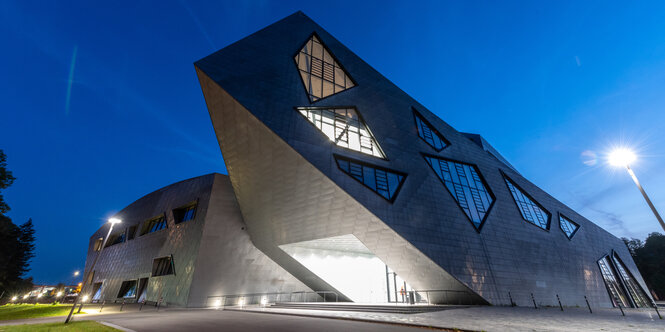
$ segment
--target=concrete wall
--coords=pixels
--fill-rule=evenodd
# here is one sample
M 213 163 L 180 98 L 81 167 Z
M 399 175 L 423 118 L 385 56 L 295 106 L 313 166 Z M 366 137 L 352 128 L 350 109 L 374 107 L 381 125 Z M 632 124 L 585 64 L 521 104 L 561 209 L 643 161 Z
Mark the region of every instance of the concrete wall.
M 309 288 L 292 276 L 255 247 L 251 242 L 241 215 L 230 181 L 227 176 L 216 174 L 200 245 L 188 303 L 188 307 L 202 307 L 214 304 L 208 298 L 214 296 L 216 300 L 223 296 L 242 294 L 265 293 L 287 293 L 297 291 L 312 291 Z

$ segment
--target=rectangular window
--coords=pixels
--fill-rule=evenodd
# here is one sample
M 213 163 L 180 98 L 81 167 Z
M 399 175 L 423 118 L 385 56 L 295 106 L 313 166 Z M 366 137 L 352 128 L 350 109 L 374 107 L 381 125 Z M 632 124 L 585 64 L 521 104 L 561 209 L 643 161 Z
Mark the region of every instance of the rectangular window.
M 137 226 L 135 225 L 130 227 L 129 227 L 127 236 L 128 240 L 133 240 L 135 238 L 135 234 L 137 229 Z
M 133 298 L 136 296 L 137 286 L 137 280 L 129 280 L 127 281 L 123 281 L 119 292 L 117 297 L 120 298 Z
M 94 251 L 100 251 L 102 247 L 103 242 L 103 238 L 98 238 L 95 242 L 94 247 Z
M 194 219 L 197 205 L 193 203 L 173 210 L 174 221 L 175 223 L 176 224 L 188 221 Z
M 152 275 L 153 277 L 157 276 L 161 276 L 175 274 L 174 270 L 174 266 L 172 256 L 166 256 L 168 257 L 157 258 L 153 260 Z
M 99 301 L 101 298 L 102 286 L 102 282 L 98 282 L 93 284 L 92 293 L 93 295 L 92 300 L 95 301 Z
M 147 234 L 161 230 L 167 228 L 167 225 L 165 217 L 163 215 L 149 220 L 145 222 L 144 223 L 140 234 L 141 236 Z

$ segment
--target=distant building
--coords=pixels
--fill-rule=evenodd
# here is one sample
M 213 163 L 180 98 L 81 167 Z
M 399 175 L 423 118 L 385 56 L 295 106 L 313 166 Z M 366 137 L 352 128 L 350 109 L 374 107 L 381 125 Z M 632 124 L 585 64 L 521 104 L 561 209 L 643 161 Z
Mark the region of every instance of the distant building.
M 644 307 L 652 303 L 641 276 L 623 242 L 538 188 L 526 179 L 481 136 L 458 132 L 367 64 L 300 11 L 194 63 L 229 174 L 212 174 L 169 185 L 134 202 L 115 216 L 124 221 L 110 238 L 93 273 L 91 292 L 95 299 L 149 300 L 194 307 L 255 297 L 301 294 L 314 291 L 323 297 L 334 293 L 339 300 L 361 302 L 391 302 L 468 303 L 503 305 L 531 305 L 533 299 L 541 305 L 558 305 L 557 294 L 564 305 L 585 305 L 585 295 L 594 306 Z M 89 265 L 109 228 L 105 225 L 91 237 L 88 257 Z

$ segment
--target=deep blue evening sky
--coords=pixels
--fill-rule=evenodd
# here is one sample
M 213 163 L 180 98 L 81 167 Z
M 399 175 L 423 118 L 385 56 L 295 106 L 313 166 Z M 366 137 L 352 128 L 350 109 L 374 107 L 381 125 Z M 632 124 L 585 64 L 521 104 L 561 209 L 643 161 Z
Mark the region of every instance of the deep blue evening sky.
M 71 273 L 83 267 L 89 236 L 115 212 L 144 195 L 170 183 L 207 173 L 226 171 L 193 66 L 193 62 L 296 11 L 305 12 L 358 55 L 456 129 L 483 134 L 525 177 L 615 235 L 643 238 L 650 232 L 662 231 L 625 171 L 612 170 L 604 160 L 609 147 L 622 143 L 638 149 L 641 157 L 633 167 L 658 207 L 665 208 L 665 160 L 665 2 L 553 1 L 496 2 L 446 1 L 421 2 L 367 1 L 219 1 L 215 2 L 157 1 L 80 1 L 10 1 L 0 1 L 0 145 L 17 180 L 5 193 L 15 224 L 33 218 L 37 233 L 37 250 L 30 274 L 40 283 L 72 282 Z

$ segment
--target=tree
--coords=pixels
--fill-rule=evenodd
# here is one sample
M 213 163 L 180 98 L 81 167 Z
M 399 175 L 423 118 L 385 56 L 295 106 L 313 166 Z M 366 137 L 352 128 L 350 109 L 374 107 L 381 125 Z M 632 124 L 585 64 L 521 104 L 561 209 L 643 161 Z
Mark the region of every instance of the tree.
M 629 240 L 625 238 L 622 239 L 626 244 L 631 254 L 647 285 L 651 288 L 658 298 L 665 299 L 665 235 L 655 232 L 650 234 L 644 242 L 637 239 L 633 239 Z
M 6 156 L 2 150 L 0 150 L 0 189 L 5 189 L 9 187 L 13 183 L 15 179 L 12 175 L 12 172 L 7 170 Z M 5 202 L 3 197 L 0 192 L 0 214 L 4 214 L 8 212 L 10 208 Z
M 34 228 L 31 219 L 19 226 L 16 225 L 4 214 L 10 210 L 4 199 L 0 193 L 0 294 L 19 294 L 32 289 L 32 278 L 22 278 L 29 270 L 29 265 L 30 261 L 34 256 L 35 243 Z M 6 156 L 2 150 L 0 150 L 0 190 L 8 188 L 15 180 L 11 172 L 7 169 Z

